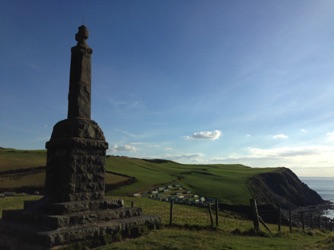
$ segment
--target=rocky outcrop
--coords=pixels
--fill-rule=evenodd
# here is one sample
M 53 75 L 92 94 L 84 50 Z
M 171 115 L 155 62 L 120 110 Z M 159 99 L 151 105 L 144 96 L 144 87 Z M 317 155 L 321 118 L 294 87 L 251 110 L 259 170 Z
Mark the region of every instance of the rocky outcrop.
M 289 169 L 283 167 L 275 171 L 256 175 L 249 179 L 247 182 L 248 187 L 252 194 L 259 204 L 270 204 L 276 207 L 287 209 L 293 209 L 297 207 L 301 207 L 313 205 L 320 205 L 326 203 L 321 197 L 318 193 L 311 189 L 304 183 Z

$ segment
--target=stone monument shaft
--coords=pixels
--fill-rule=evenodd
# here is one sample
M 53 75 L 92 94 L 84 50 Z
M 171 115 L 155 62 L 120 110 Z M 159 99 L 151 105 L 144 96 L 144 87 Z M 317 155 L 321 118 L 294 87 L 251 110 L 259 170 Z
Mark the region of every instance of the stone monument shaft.
M 68 101 L 68 118 L 59 122 L 54 126 L 50 141 L 46 143 L 47 153 L 47 161 L 45 191 L 46 197 L 54 201 L 62 202 L 103 199 L 105 186 L 104 176 L 105 172 L 105 162 L 106 150 L 108 146 L 102 131 L 96 122 L 90 119 L 91 115 L 91 59 L 92 49 L 87 45 L 88 31 L 86 27 L 82 25 L 78 29 L 78 33 L 74 36 L 78 44 L 71 48 L 71 58 L 70 77 Z
M 68 119 L 79 117 L 90 119 L 91 113 L 91 59 L 92 49 L 87 45 L 86 41 L 89 35 L 87 28 L 84 26 L 80 26 L 78 32 L 75 37 L 77 45 L 71 48 L 71 54 L 70 79 L 68 102 Z

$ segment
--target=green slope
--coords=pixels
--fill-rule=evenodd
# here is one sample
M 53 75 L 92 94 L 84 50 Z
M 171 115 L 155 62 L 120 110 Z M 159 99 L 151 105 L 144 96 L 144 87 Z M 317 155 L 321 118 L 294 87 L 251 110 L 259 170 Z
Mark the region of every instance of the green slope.
M 137 178 L 138 182 L 132 185 L 123 187 L 115 190 L 110 193 L 113 195 L 120 195 L 131 194 L 144 191 L 164 184 L 175 183 L 180 184 L 198 194 L 207 197 L 218 197 L 221 202 L 235 204 L 248 204 L 251 194 L 247 186 L 246 181 L 248 178 L 260 173 L 271 172 L 278 168 L 252 168 L 241 165 L 234 164 L 200 165 L 196 165 L 180 164 L 172 161 L 156 160 L 147 160 L 113 156 L 107 158 L 107 169 L 114 172 L 129 175 Z
M 18 150 L 14 149 L 0 148 L 0 171 L 2 172 L 4 171 L 20 169 L 44 166 L 46 165 L 46 150 Z
M 180 164 L 175 162 L 164 160 L 150 160 L 113 156 L 108 156 L 106 160 L 106 170 L 115 173 L 134 177 L 138 180 L 130 185 L 123 186 L 116 188 L 109 193 L 112 195 L 127 195 L 139 192 L 143 192 L 161 185 L 172 183 L 181 185 L 200 195 L 208 197 L 218 197 L 221 202 L 235 204 L 248 204 L 251 196 L 246 183 L 247 179 L 257 174 L 270 172 L 278 169 L 276 168 L 252 168 L 236 164 L 195 165 L 187 164 Z M 45 165 L 46 159 L 46 150 L 22 150 L 6 149 L 0 148 L 0 172 L 41 166 Z M 44 175 L 40 175 L 39 181 L 32 175 L 24 175 L 7 178 L 2 175 L 0 178 L 0 187 L 14 187 L 28 185 L 32 185 L 31 180 L 35 179 L 35 183 L 41 186 L 44 182 Z M 106 179 L 106 183 L 117 183 L 120 176 L 107 174 Z

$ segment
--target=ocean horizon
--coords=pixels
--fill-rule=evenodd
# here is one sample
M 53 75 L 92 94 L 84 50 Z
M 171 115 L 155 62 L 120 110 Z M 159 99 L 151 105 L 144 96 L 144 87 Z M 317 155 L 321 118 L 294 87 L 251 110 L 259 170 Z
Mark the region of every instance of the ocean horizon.
M 334 203 L 334 177 L 299 177 L 300 180 L 306 184 L 310 188 L 317 192 L 324 200 L 327 200 L 333 203 Z M 334 209 L 330 209 L 325 212 L 326 216 L 333 219 L 334 217 Z

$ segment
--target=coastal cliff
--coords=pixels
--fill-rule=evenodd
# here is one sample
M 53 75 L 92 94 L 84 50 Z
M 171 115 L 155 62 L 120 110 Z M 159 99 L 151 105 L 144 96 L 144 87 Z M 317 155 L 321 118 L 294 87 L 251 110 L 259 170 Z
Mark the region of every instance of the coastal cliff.
M 270 204 L 278 208 L 289 209 L 293 209 L 298 207 L 313 206 L 321 205 L 327 202 L 321 198 L 321 197 L 318 193 L 311 189 L 296 176 L 290 169 L 282 167 L 272 172 L 262 173 L 254 176 L 248 179 L 247 184 L 250 191 L 259 204 Z

